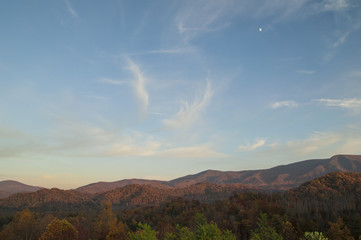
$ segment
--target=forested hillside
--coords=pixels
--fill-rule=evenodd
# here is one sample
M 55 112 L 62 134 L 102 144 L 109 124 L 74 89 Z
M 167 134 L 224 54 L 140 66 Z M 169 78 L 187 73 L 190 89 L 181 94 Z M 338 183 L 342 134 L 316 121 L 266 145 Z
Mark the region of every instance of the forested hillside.
M 219 236 L 214 239 L 266 239 L 261 236 L 273 236 L 267 239 L 308 239 L 305 235 L 326 236 L 330 239 L 358 239 L 361 234 L 361 174 L 336 172 L 308 182 L 294 189 L 285 192 L 269 193 L 258 191 L 242 191 L 225 200 L 221 200 L 210 202 L 203 202 L 182 197 L 174 197 L 154 205 L 148 204 L 144 207 L 112 208 L 112 201 L 113 206 L 117 206 L 119 194 L 131 199 L 136 196 L 142 196 L 139 190 L 145 186 L 135 185 L 133 191 L 127 188 L 109 192 L 105 195 L 97 195 L 91 202 L 88 194 L 86 198 L 79 193 L 71 192 L 62 193 L 58 190 L 52 190 L 56 196 L 71 196 L 67 203 L 71 205 L 83 201 L 87 204 L 77 208 L 69 208 L 65 211 L 54 209 L 34 208 L 30 210 L 25 209 L 14 214 L 2 214 L 0 219 L 1 227 L 0 239 L 19 239 L 21 234 L 25 234 L 26 226 L 32 226 L 32 236 L 40 237 L 54 225 L 59 224 L 75 234 L 73 239 L 200 239 L 211 239 L 202 237 Z M 163 199 L 156 194 L 164 195 L 164 189 L 159 189 L 155 193 L 152 188 L 148 187 L 143 196 L 148 195 L 148 199 Z M 208 189 L 201 185 L 195 185 L 203 190 L 206 195 Z M 50 202 L 59 198 L 54 196 Z M 20 209 L 22 205 L 16 205 Z M 189 190 L 190 196 L 193 191 Z
M 257 170 L 235 171 L 225 171 L 209 170 L 167 181 L 162 181 L 139 179 L 130 179 L 113 182 L 100 182 L 91 184 L 77 188 L 78 191 L 86 193 L 100 193 L 128 185 L 133 184 L 146 185 L 163 189 L 180 188 L 184 188 L 199 183 L 228 184 L 244 184 L 259 188 L 277 190 L 287 190 L 298 186 L 305 182 L 335 171 L 348 172 L 356 172 L 361 173 L 361 155 L 336 155 L 328 159 L 317 159 L 301 161 L 285 165 L 282 165 L 267 169 Z
M 116 209 L 134 208 L 144 206 L 156 206 L 166 201 L 177 197 L 181 197 L 185 199 L 197 200 L 203 202 L 210 202 L 218 200 L 223 200 L 237 193 L 244 191 L 258 190 L 257 188 L 251 187 L 241 184 L 233 184 L 221 185 L 206 183 L 201 183 L 184 188 L 174 189 L 163 189 L 145 185 L 129 185 L 109 191 L 97 194 L 91 194 L 83 193 L 73 190 L 47 189 L 42 189 L 36 192 L 26 193 L 20 193 L 12 195 L 8 198 L 0 199 L 0 213 L 11 213 L 28 208 L 31 210 L 43 212 L 70 212 L 83 210 L 100 208 L 101 203 L 107 201 L 111 202 Z

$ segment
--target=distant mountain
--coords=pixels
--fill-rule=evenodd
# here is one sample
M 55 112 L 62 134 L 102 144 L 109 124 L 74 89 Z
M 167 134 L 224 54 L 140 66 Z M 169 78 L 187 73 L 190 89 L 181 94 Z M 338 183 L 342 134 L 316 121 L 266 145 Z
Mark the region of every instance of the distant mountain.
M 0 199 L 3 198 L 8 197 L 10 194 L 8 192 L 2 191 L 0 189 Z
M 201 202 L 211 202 L 228 199 L 230 197 L 243 192 L 264 192 L 264 189 L 260 189 L 241 184 L 225 184 L 199 183 L 183 188 L 173 188 L 167 189 L 144 185 L 135 184 L 122 187 L 101 193 L 95 194 L 82 193 L 74 190 L 46 189 L 42 189 L 35 192 L 14 194 L 6 198 L 0 200 L 0 214 L 11 213 L 27 208 L 33 211 L 46 212 L 66 212 L 87 211 L 100 209 L 101 204 L 106 201 L 111 202 L 114 209 L 120 209 L 151 206 L 158 206 L 172 199 L 179 198 L 191 200 L 197 200 Z M 345 209 L 352 209 L 357 207 L 361 202 L 361 174 L 352 172 L 333 172 L 323 176 L 304 183 L 297 187 L 281 193 L 281 199 L 287 199 L 289 211 L 308 212 L 310 208 L 319 211 L 330 211 L 330 209 L 341 212 Z
M 110 201 L 114 208 L 120 209 L 154 205 L 158 205 L 170 199 L 180 197 L 192 200 L 198 200 L 202 202 L 210 202 L 218 200 L 223 200 L 235 194 L 245 191 L 258 190 L 241 184 L 235 184 L 219 185 L 207 183 L 201 183 L 184 188 L 174 189 L 164 189 L 151 186 L 135 184 L 129 185 L 105 192 L 97 194 L 82 193 L 74 190 L 46 189 L 42 189 L 35 192 L 14 194 L 4 199 L 0 199 L 0 213 L 12 213 L 27 208 L 31 210 L 46 212 L 63 211 L 73 211 L 94 209 L 98 209 L 103 201 Z
M 92 193 L 90 194 L 105 192 L 111 190 L 129 185 L 137 184 L 142 185 L 144 185 L 156 187 L 162 189 L 169 189 L 173 187 L 166 184 L 168 183 L 164 181 L 153 180 L 137 179 L 124 179 L 126 180 L 122 180 L 114 182 L 100 182 L 94 183 L 77 188 L 76 190 L 80 192 L 87 193 Z
M 261 170 L 235 171 L 223 171 L 209 170 L 192 175 L 189 175 L 169 181 L 144 180 L 138 179 L 123 180 L 115 182 L 102 182 L 90 184 L 75 190 L 86 193 L 98 193 L 103 192 L 131 184 L 136 184 L 152 186 L 163 189 L 178 188 L 184 188 L 199 183 L 228 184 L 233 183 L 245 184 L 260 188 L 276 190 L 285 190 L 296 187 L 305 182 L 332 172 L 340 171 L 343 172 L 357 172 L 361 173 L 361 155 L 337 155 L 327 159 L 322 159 L 308 160 Z
M 304 183 L 298 187 L 291 190 L 289 192 L 294 194 L 295 196 L 300 197 L 308 196 L 314 199 L 318 197 L 323 197 L 326 195 L 334 195 L 338 198 L 343 197 L 349 194 L 357 194 L 361 200 L 361 174 L 353 172 L 333 172 L 326 175 L 312 180 Z
M 164 190 L 171 189 L 185 188 L 195 184 L 204 183 L 221 184 L 245 184 L 257 188 L 261 188 L 269 190 L 285 190 L 299 186 L 303 183 L 332 172 L 356 172 L 361 173 L 361 155 L 337 155 L 327 159 L 308 160 L 285 165 L 277 166 L 269 169 L 241 171 L 223 171 L 209 170 L 192 175 L 189 175 L 169 181 L 164 181 L 140 179 L 127 179 L 114 182 L 99 182 L 80 187 L 74 190 L 83 193 L 88 193 L 93 194 L 106 192 L 117 188 L 135 184 L 153 187 Z M 15 193 L 26 192 L 33 192 L 42 188 L 40 187 L 30 186 L 14 181 L 0 181 L 0 199 Z
M 321 177 L 314 179 L 284 193 L 285 195 L 284 199 L 288 199 L 292 201 L 287 206 L 287 211 L 292 212 L 298 212 L 298 217 L 306 216 L 312 213 L 319 216 L 323 219 L 330 219 L 334 216 L 340 215 L 346 212 L 355 213 L 356 211 L 360 211 L 361 197 L 361 174 L 352 172 L 333 172 Z
M 39 211 L 51 212 L 52 211 L 71 211 L 85 209 L 96 209 L 97 205 L 92 199 L 89 194 L 82 193 L 72 190 L 62 190 L 54 188 L 52 189 L 42 189 L 35 192 L 20 193 L 14 194 L 6 198 L 0 200 L 0 208 L 2 212 L 12 212 L 20 210 L 27 208 Z
M 182 198 L 192 200 L 197 200 L 201 202 L 212 202 L 218 200 L 224 200 L 235 194 L 246 191 L 257 191 L 258 189 L 241 184 L 230 184 L 220 185 L 209 183 L 201 183 L 182 188 L 163 189 L 145 185 L 130 185 L 99 194 L 94 198 L 98 202 L 108 201 L 112 202 L 113 206 L 117 208 L 137 207 L 151 205 L 157 205 L 173 198 L 181 197 Z
M 40 187 L 27 185 L 16 181 L 8 180 L 4 180 L 6 181 L 0 181 L 0 198 L 2 198 L 10 196 L 12 194 L 26 192 L 34 192 L 40 189 L 43 189 Z
M 182 187 L 199 182 L 209 182 L 218 184 L 239 183 L 278 190 L 286 190 L 300 185 L 305 182 L 332 172 L 356 172 L 361 173 L 361 155 L 337 155 L 327 159 L 307 160 L 286 165 L 278 166 L 273 168 L 261 170 L 239 171 L 226 171 L 226 172 L 210 170 L 193 175 L 190 175 L 170 181 L 169 184 L 175 187 L 182 186 Z

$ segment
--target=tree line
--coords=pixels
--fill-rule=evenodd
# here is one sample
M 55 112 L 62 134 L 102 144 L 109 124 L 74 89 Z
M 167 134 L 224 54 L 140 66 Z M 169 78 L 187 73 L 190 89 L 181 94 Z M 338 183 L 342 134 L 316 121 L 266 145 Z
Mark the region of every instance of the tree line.
M 98 239 L 102 240 L 121 239 L 149 239 L 170 240 L 187 239 L 191 240 L 204 239 L 224 240 L 229 239 L 251 239 L 255 240 L 282 239 L 288 240 L 311 239 L 347 240 L 360 239 L 361 231 L 361 175 L 350 173 L 334 173 L 304 184 L 291 191 L 275 193 L 267 193 L 250 191 L 237 194 L 225 200 L 221 200 L 210 203 L 181 198 L 175 198 L 159 205 L 124 209 L 113 208 L 111 201 L 104 201 L 99 208 L 90 208 L 86 210 L 72 211 L 61 211 L 44 212 L 25 209 L 11 215 L 0 215 L 0 239 L 12 240 L 19 239 L 55 239 L 74 239 L 81 240 Z

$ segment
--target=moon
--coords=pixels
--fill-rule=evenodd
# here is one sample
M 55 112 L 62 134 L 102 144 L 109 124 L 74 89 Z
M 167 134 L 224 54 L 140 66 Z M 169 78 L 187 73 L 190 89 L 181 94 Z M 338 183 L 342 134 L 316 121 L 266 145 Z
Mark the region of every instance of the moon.
M 260 31 L 258 32 L 260 32 L 264 31 L 263 30 L 260 26 L 258 30 Z

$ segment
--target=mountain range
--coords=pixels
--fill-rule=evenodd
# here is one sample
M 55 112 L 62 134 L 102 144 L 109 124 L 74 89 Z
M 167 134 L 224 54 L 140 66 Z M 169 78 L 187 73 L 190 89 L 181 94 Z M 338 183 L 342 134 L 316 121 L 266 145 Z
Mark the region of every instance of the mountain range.
M 153 206 L 154 207 L 161 206 L 175 200 L 187 201 L 192 202 L 196 200 L 195 204 L 228 201 L 225 199 L 239 199 L 241 202 L 248 197 L 265 196 L 278 197 L 280 201 L 286 201 L 291 210 L 296 210 L 301 213 L 306 212 L 313 208 L 330 211 L 342 211 L 349 208 L 357 208 L 361 200 L 361 174 L 352 172 L 333 172 L 304 183 L 298 187 L 282 192 L 275 193 L 271 195 L 267 194 L 262 190 L 241 184 L 225 184 L 199 183 L 183 188 L 162 189 L 151 186 L 135 184 L 122 187 L 102 193 L 94 194 L 82 193 L 76 190 L 42 189 L 35 192 L 20 193 L 14 194 L 6 198 L 0 199 L 0 215 L 8 216 L 25 209 L 33 211 L 46 213 L 61 212 L 83 212 L 96 211 L 101 209 L 104 202 L 110 202 L 114 209 L 127 209 L 132 211 L 136 208 Z
M 230 171 L 207 170 L 193 175 L 189 175 L 169 181 L 150 180 L 142 179 L 128 179 L 112 182 L 98 182 L 83 186 L 73 190 L 80 193 L 97 194 L 114 190 L 130 185 L 145 185 L 162 190 L 183 189 L 196 184 L 206 183 L 222 185 L 227 184 L 239 184 L 243 190 L 245 185 L 252 189 L 274 190 L 276 191 L 285 190 L 299 186 L 303 183 L 332 172 L 356 172 L 361 173 L 361 155 L 336 155 L 328 159 L 319 159 L 307 160 L 262 170 Z M 0 181 L 0 198 L 5 198 L 15 193 L 28 192 L 33 192 L 42 188 L 40 187 L 30 186 L 14 181 Z
M 41 187 L 27 185 L 16 181 L 8 180 L 4 180 L 6 181 L 0 181 L 0 198 L 4 198 L 11 195 L 16 193 L 27 192 L 34 192 L 43 188 Z
M 184 188 L 199 183 L 227 184 L 234 183 L 244 184 L 259 188 L 271 190 L 286 190 L 300 185 L 305 182 L 332 172 L 356 172 L 361 173 L 361 155 L 336 155 L 328 159 L 321 159 L 307 160 L 289 164 L 274 167 L 269 169 L 257 170 L 235 171 L 226 171 L 208 170 L 193 175 L 189 175 L 169 181 L 164 181 L 137 179 L 129 179 L 112 182 L 100 182 L 91 184 L 77 188 L 76 190 L 85 193 L 98 193 L 108 191 L 120 187 L 132 184 L 148 185 L 163 189 L 178 188 Z

